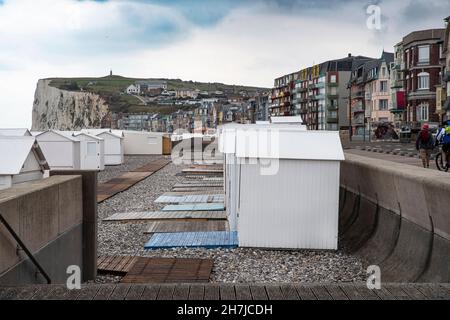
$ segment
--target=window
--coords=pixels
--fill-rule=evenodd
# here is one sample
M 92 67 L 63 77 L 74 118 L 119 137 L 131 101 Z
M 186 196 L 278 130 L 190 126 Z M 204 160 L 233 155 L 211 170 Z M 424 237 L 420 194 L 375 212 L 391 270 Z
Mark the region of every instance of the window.
M 418 89 L 429 89 L 429 73 L 423 72 L 419 74 L 418 75 Z
M 428 111 L 429 107 L 428 104 L 424 103 L 417 107 L 417 120 L 420 121 L 428 121 Z
M 331 83 L 336 83 L 337 82 L 337 78 L 336 75 L 331 75 L 330 80 Z
M 380 92 L 387 92 L 387 81 L 381 81 L 380 84 Z
M 388 100 L 386 99 L 381 99 L 383 100 L 379 100 L 379 110 L 388 110 Z
M 406 64 L 409 69 L 410 66 L 410 55 L 409 50 L 407 50 L 405 51 L 406 57 Z
M 91 157 L 92 156 L 96 156 L 97 154 L 97 143 L 95 142 L 87 142 L 87 156 Z
M 419 64 L 428 64 L 430 61 L 430 46 L 419 46 L 419 58 L 418 60 Z

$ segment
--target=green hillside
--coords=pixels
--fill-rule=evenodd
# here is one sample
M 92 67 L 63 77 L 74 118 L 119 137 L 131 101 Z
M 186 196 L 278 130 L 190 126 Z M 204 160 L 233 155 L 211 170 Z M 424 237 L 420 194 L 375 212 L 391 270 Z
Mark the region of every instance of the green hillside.
M 114 75 L 97 78 L 50 78 L 50 85 L 60 89 L 72 91 L 86 91 L 98 94 L 108 101 L 111 111 L 116 112 L 158 112 L 164 114 L 168 114 L 181 108 L 178 106 L 144 105 L 140 100 L 133 96 L 122 94 L 128 86 L 134 83 L 138 80 L 161 80 L 167 82 L 168 90 L 174 90 L 183 88 L 188 89 L 197 89 L 201 91 L 206 91 L 210 92 L 221 91 L 230 94 L 237 94 L 242 91 L 246 91 L 250 94 L 268 89 L 264 88 L 252 87 L 236 85 L 230 85 L 219 83 L 206 83 L 190 81 L 185 81 L 178 79 L 148 79 L 130 78 Z

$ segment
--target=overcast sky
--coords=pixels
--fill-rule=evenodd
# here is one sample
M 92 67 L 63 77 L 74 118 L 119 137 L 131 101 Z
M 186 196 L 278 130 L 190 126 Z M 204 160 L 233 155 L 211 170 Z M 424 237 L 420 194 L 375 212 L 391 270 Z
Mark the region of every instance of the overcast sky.
M 275 77 L 327 60 L 344 57 L 349 54 L 379 57 L 382 50 L 393 51 L 393 45 L 409 32 L 421 29 L 444 27 L 443 18 L 450 15 L 450 0 L 386 0 L 382 1 L 302 0 L 107 0 L 100 1 L 78 0 L 0 0 L 0 127 L 30 127 L 32 106 L 37 79 L 49 77 L 106 76 L 111 68 L 114 74 L 133 77 L 158 77 L 271 87 Z M 381 8 L 381 29 L 369 29 L 366 24 L 368 18 L 367 7 L 374 4 Z

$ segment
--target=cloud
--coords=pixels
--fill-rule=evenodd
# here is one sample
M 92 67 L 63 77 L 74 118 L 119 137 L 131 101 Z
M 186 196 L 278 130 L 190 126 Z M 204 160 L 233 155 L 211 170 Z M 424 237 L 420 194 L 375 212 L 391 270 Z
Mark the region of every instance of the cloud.
M 0 126 L 30 126 L 32 106 L 37 79 L 46 77 L 103 76 L 112 68 L 114 73 L 134 77 L 163 77 L 193 80 L 265 86 L 271 86 L 275 77 L 330 59 L 344 57 L 349 53 L 378 57 L 383 48 L 388 51 L 409 32 L 426 28 L 443 27 L 442 16 L 450 6 L 449 0 L 407 0 L 403 1 L 389 0 L 375 1 L 313 0 L 221 0 L 111 0 L 107 1 L 47 0 L 0 0 L 0 91 L 9 93 L 0 101 Z M 383 17 L 381 30 L 366 29 L 366 7 L 370 4 L 379 4 Z

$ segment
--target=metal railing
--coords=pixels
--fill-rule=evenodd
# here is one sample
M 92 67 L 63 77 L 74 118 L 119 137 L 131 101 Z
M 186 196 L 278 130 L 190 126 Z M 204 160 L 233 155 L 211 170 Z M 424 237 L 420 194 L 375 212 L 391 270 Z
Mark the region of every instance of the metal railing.
M 19 246 L 21 247 L 28 257 L 47 281 L 47 284 L 51 284 L 51 279 L 42 267 L 38 262 L 30 251 L 25 245 L 20 238 L 6 220 L 0 212 L 0 221 L 5 227 L 8 231 L 13 237 Z

